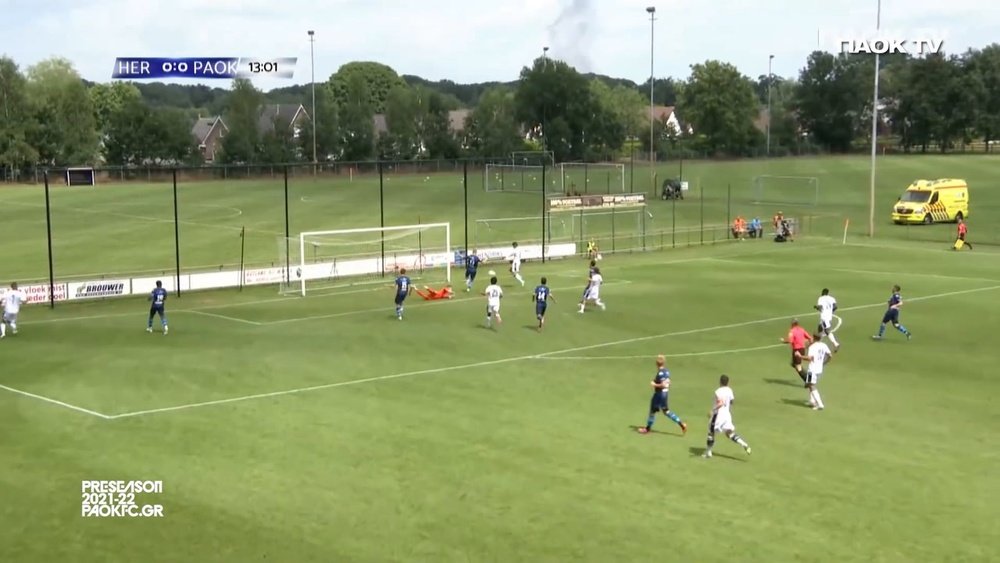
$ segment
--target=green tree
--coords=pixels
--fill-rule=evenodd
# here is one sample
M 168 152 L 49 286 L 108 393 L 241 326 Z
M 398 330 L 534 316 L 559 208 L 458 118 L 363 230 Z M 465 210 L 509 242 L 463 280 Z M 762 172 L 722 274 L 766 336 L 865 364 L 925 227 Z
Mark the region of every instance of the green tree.
M 517 119 L 513 91 L 504 87 L 495 87 L 484 91 L 475 108 L 467 117 L 465 127 L 468 148 L 473 154 L 484 157 L 493 157 L 507 155 L 514 151 L 521 149 L 524 145 Z
M 757 134 L 753 122 L 759 114 L 759 105 L 751 80 L 743 75 L 731 64 L 708 60 L 706 63 L 693 65 L 691 75 L 678 102 L 678 108 L 708 151 L 715 153 L 742 154 L 753 142 Z
M 95 119 L 100 135 L 105 135 L 112 116 L 115 112 L 120 111 L 127 101 L 134 101 L 142 98 L 140 90 L 133 83 L 117 81 L 119 82 L 93 84 L 88 92 L 94 112 Z
M 829 53 L 816 51 L 809 55 L 806 66 L 800 73 L 795 105 L 802 126 L 817 142 L 833 151 L 848 152 L 856 135 L 863 130 L 866 112 L 869 108 L 873 78 L 873 60 L 869 57 L 860 57 L 851 58 L 845 55 L 836 56 Z
M 27 97 L 27 82 L 12 59 L 0 56 L 0 180 L 4 175 L 3 170 L 8 167 L 13 174 L 19 168 L 37 161 L 38 153 L 28 140 L 34 125 L 31 114 L 31 107 Z
M 98 135 L 93 108 L 86 88 L 80 76 L 67 59 L 56 58 L 43 61 L 29 68 L 27 74 L 27 91 L 37 126 L 32 129 L 27 140 L 38 152 L 40 161 L 52 165 L 76 165 L 95 162 L 98 151 Z
M 340 157 L 339 109 L 328 83 L 316 84 L 316 99 L 315 116 L 310 115 L 310 119 L 304 123 L 298 140 L 303 154 L 308 155 L 310 161 L 312 154 L 312 145 L 313 127 L 316 126 L 316 148 L 317 160 L 321 162 Z
M 227 98 L 227 106 L 225 114 L 225 121 L 229 129 L 228 133 L 223 139 L 221 161 L 229 163 L 250 163 L 257 162 L 260 142 L 259 120 L 262 97 L 260 91 L 255 88 L 249 80 L 243 79 L 235 79 L 233 83 L 232 91 Z
M 401 87 L 406 87 L 406 82 L 389 66 L 375 62 L 350 62 L 341 66 L 335 74 L 331 76 L 329 83 L 337 100 L 341 102 L 351 96 L 350 92 L 352 79 L 357 79 L 364 82 L 369 96 L 367 102 L 371 107 L 374 113 L 384 113 L 386 109 L 386 102 L 394 88 Z
M 978 84 L 975 73 L 959 58 L 935 54 L 909 61 L 900 74 L 896 103 L 890 115 L 904 149 L 919 147 L 925 152 L 929 144 L 937 142 L 941 151 L 945 151 L 957 141 L 963 141 L 969 138 L 975 123 L 976 88 Z
M 353 74 L 347 78 L 343 95 L 338 96 L 340 112 L 339 120 L 340 124 L 340 145 L 342 149 L 342 159 L 348 161 L 359 161 L 371 159 L 374 155 L 375 143 L 373 117 L 375 113 L 367 81 L 359 74 Z
M 991 142 L 1000 140 L 1000 44 L 993 44 L 983 49 L 967 53 L 967 67 L 971 80 L 972 92 L 972 102 L 975 110 L 974 119 L 975 130 L 986 142 L 986 150 L 990 150 Z
M 677 106 L 681 84 L 673 78 L 658 78 L 654 80 L 653 95 L 653 103 L 656 105 L 671 106 Z M 644 99 L 648 106 L 650 93 L 650 83 L 648 78 L 643 84 L 639 85 L 636 89 L 637 93 Z
M 385 117 L 388 131 L 380 135 L 379 142 L 379 154 L 381 158 L 393 160 L 406 160 L 415 158 L 420 154 L 422 141 L 419 129 L 425 109 L 421 107 L 420 93 L 405 85 L 394 87 L 390 92 L 386 101 Z
M 439 159 L 450 159 L 459 157 L 460 148 L 459 144 L 451 128 L 448 107 L 445 97 L 436 92 L 430 92 L 427 98 L 427 109 L 422 124 L 422 141 L 429 157 Z

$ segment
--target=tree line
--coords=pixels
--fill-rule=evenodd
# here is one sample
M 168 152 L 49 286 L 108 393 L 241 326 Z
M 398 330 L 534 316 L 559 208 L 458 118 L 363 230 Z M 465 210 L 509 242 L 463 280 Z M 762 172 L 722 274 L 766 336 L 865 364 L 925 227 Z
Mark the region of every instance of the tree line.
M 744 156 L 763 153 L 769 123 L 771 155 L 808 150 L 847 152 L 870 141 L 874 60 L 866 55 L 836 55 L 818 51 L 810 54 L 797 77 L 761 76 L 750 78 L 728 63 L 712 60 L 693 65 L 685 80 L 657 79 L 653 84 L 655 103 L 674 107 L 676 122 L 654 121 L 650 147 L 649 85 L 580 72 L 563 61 L 542 57 L 522 69 L 517 82 L 465 85 L 398 74 L 386 65 L 370 62 L 349 62 L 315 88 L 316 153 L 319 160 L 452 158 L 462 156 L 501 157 L 517 150 L 551 150 L 558 160 L 608 160 L 638 150 L 666 155 L 681 150 L 721 156 Z M 260 108 L 267 103 L 300 103 L 311 113 L 311 85 L 299 85 L 262 92 L 245 80 L 235 80 L 230 89 L 180 85 L 85 82 L 67 59 L 47 59 L 22 71 L 12 59 L 0 56 L 0 168 L 94 164 L 133 165 L 164 163 L 197 164 L 201 157 L 190 129 L 197 115 L 221 115 L 228 127 L 219 160 L 239 163 L 311 161 L 314 122 L 308 120 L 301 131 L 260 129 Z M 981 140 L 987 149 L 1000 137 L 1000 44 L 957 54 L 883 57 L 880 73 L 879 124 L 882 142 L 909 151 L 943 150 Z

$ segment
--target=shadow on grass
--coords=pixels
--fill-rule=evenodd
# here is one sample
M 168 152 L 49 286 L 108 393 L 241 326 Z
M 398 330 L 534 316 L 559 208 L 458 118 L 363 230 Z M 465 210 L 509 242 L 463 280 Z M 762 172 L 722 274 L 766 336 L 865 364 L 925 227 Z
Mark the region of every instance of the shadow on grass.
M 804 384 L 784 379 L 769 378 L 765 378 L 764 382 L 775 385 L 783 385 L 785 386 L 801 388 Z
M 737 457 L 730 455 L 713 451 L 713 458 L 722 458 L 734 461 L 746 462 L 746 457 Z M 706 450 L 706 448 L 702 447 L 690 447 L 689 451 L 692 457 L 702 457 Z
M 683 433 L 668 432 L 654 429 L 648 433 L 655 434 L 659 434 L 678 438 L 683 437 Z M 630 425 L 629 428 L 634 432 L 638 433 L 639 429 L 645 426 L 634 425 Z
M 811 409 L 811 406 L 806 402 L 800 399 L 794 399 L 784 398 L 779 400 L 780 402 L 791 406 L 798 406 L 796 407 Z
M 536 325 L 531 324 L 529 325 L 522 325 L 524 329 L 536 332 L 540 332 L 542 331 L 538 330 L 538 326 Z

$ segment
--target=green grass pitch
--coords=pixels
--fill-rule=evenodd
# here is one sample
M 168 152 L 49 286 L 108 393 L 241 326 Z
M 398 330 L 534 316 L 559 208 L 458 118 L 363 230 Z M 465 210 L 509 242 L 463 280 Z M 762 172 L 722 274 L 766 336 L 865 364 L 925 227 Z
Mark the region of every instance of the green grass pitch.
M 989 157 L 882 158 L 876 239 L 860 236 L 867 220 L 867 161 L 853 158 L 683 164 L 695 188 L 677 207 L 656 200 L 650 207 L 657 246 L 672 247 L 669 233 L 680 232 L 674 250 L 604 256 L 606 311 L 575 312 L 587 271 L 583 258 L 523 265 L 529 288 L 545 274 L 556 297 L 544 332 L 536 333 L 530 294 L 497 266 L 506 292 L 502 327 L 485 329 L 482 297 L 464 292 L 456 269 L 456 299 L 433 302 L 410 299 L 403 323 L 395 320 L 388 286 L 362 285 L 288 298 L 269 287 L 184 294 L 169 301 L 170 335 L 144 333 L 146 303 L 132 298 L 24 308 L 18 335 L 0 341 L 4 363 L 0 383 L 0 561 L 189 561 L 246 562 L 645 561 L 666 556 L 678 561 L 992 561 L 999 456 L 990 438 L 1000 426 L 992 395 L 999 391 L 989 339 L 1000 330 L 994 311 L 1000 290 L 1000 251 L 990 243 L 962 253 L 949 251 L 954 225 L 908 228 L 888 225 L 888 206 L 909 181 L 920 177 L 963 176 L 972 185 L 971 239 L 996 243 L 1000 196 L 989 181 L 998 161 Z M 93 272 L 170 272 L 173 258 L 172 193 L 155 184 L 52 190 L 56 273 L 65 280 Z M 182 265 L 211 268 L 239 261 L 239 229 L 246 226 L 249 263 L 275 261 L 284 212 L 280 179 L 181 185 Z M 820 177 L 820 205 L 804 206 L 794 191 L 777 194 L 787 214 L 811 218 L 807 235 L 791 244 L 754 241 L 708 245 L 683 228 L 727 221 L 725 186 L 732 185 L 731 213 L 771 215 L 775 206 L 752 203 L 750 178 L 764 174 Z M 344 182 L 296 178 L 290 186 L 291 232 L 378 225 L 378 206 L 371 180 Z M 779 342 L 793 316 L 811 328 L 817 319 L 812 307 L 821 288 L 829 287 L 840 303 L 838 337 L 843 343 L 820 384 L 827 410 L 813 412 Z M 4 277 L 43 280 L 47 273 L 42 195 L 37 188 L 3 188 L 0 199 L 11 213 L 0 225 Z M 451 221 L 459 247 L 463 206 L 460 173 L 394 177 L 386 185 L 386 224 Z M 163 505 L 165 516 L 157 519 L 97 519 L 80 517 L 81 480 L 162 479 L 165 492 L 139 501 Z M 727 440 L 717 442 L 715 459 L 701 459 L 712 392 L 722 372 L 733 378 L 736 427 L 754 448 L 752 457 Z M 686 436 L 661 416 L 650 436 L 634 432 L 646 419 L 655 354 L 666 353 L 673 378 L 670 406 L 691 426 Z M 522 194 L 488 194 L 470 189 L 470 219 L 526 216 L 539 209 L 538 198 Z M 871 341 L 894 283 L 903 287 L 902 322 L 915 334 L 912 342 L 890 329 L 882 342 Z M 848 244 L 842 244 L 844 219 L 850 219 Z

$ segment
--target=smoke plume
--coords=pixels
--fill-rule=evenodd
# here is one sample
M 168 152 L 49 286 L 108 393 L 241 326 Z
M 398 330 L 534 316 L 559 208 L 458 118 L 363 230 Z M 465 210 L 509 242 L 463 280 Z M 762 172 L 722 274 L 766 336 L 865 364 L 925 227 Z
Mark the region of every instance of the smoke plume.
M 568 4 L 562 9 L 554 22 L 548 26 L 548 33 L 552 56 L 557 59 L 565 61 L 581 72 L 586 73 L 592 70 L 590 54 L 595 28 L 596 15 L 592 0 L 569 0 Z

